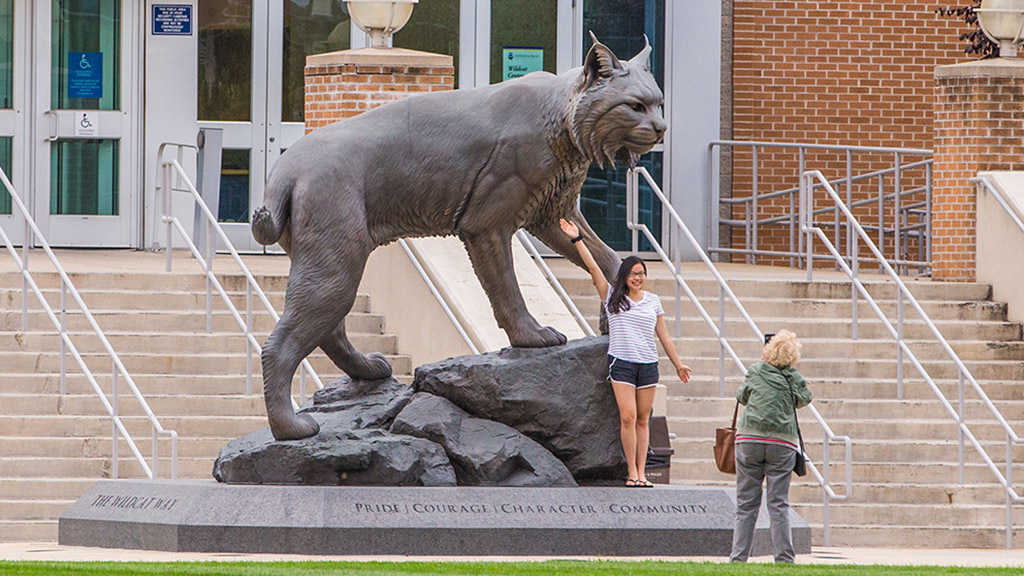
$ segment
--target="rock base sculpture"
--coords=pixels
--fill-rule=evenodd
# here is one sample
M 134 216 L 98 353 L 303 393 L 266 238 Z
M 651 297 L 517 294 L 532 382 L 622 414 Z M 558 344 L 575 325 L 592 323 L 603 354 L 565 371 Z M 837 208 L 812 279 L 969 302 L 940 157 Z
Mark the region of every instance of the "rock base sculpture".
M 381 486 L 570 486 L 624 478 L 625 464 L 618 435 L 618 412 L 607 378 L 606 337 L 578 339 L 560 347 L 533 349 L 508 348 L 498 352 L 455 358 L 417 368 L 412 388 L 391 378 L 373 381 L 343 378 L 318 391 L 300 411 L 315 420 L 322 431 L 316 436 L 299 440 L 276 441 L 268 427 L 230 442 L 220 453 L 212 473 L 218 481 L 234 484 L 344 485 Z

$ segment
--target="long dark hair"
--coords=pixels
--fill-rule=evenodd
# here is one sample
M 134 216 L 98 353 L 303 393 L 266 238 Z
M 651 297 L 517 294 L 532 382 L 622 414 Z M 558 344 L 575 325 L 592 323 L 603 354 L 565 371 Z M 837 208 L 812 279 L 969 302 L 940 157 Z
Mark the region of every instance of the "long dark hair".
M 609 313 L 616 314 L 630 309 L 631 305 L 627 297 L 628 291 L 627 283 L 629 275 L 633 267 L 637 264 L 642 264 L 645 274 L 647 270 L 646 265 L 638 256 L 628 256 L 621 263 L 617 273 L 608 304 L 608 309 Z

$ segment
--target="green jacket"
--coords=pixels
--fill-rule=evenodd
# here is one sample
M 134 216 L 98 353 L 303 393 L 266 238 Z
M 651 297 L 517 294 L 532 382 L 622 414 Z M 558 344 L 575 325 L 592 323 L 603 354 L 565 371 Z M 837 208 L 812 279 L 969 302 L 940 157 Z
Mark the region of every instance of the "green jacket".
M 796 421 L 794 415 L 794 395 L 798 409 L 807 405 L 812 401 L 812 395 L 802 375 L 793 367 L 778 368 L 763 361 L 758 361 L 749 368 L 736 398 L 745 408 L 737 427 L 737 436 L 745 434 L 784 440 L 793 444 L 798 444 Z

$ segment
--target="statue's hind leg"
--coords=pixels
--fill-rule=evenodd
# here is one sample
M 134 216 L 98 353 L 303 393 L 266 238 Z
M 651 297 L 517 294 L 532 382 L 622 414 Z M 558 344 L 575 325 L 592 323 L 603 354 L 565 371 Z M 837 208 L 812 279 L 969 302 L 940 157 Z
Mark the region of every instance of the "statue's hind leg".
M 369 250 L 355 248 L 356 242 L 346 243 L 344 253 L 321 254 L 317 259 L 294 258 L 287 288 L 285 310 L 263 349 L 262 358 L 265 403 L 271 431 L 277 440 L 295 440 L 315 435 L 319 430 L 317 423 L 307 414 L 296 415 L 291 404 L 290 392 L 292 379 L 299 364 L 318 346 L 329 340 L 342 323 L 354 302 L 358 285 Z
M 389 377 L 392 373 L 392 368 L 383 355 L 378 353 L 364 354 L 355 348 L 347 338 L 344 318 L 327 340 L 319 345 L 322 349 L 334 363 L 338 367 L 353 379 L 375 380 Z

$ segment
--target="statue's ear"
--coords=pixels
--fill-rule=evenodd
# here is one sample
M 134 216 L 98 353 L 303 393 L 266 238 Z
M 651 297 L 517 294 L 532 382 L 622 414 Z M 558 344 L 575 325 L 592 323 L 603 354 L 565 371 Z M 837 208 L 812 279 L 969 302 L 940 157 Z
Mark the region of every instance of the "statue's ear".
M 584 71 L 587 80 L 587 84 L 591 84 L 599 78 L 609 78 L 616 72 L 624 68 L 622 63 L 608 47 L 599 42 L 591 30 L 590 34 L 593 41 L 593 45 L 587 55 L 584 64 Z
M 629 61 L 631 65 L 636 66 L 646 71 L 650 72 L 650 55 L 652 49 L 646 35 L 644 35 L 645 45 L 644 49 Z

